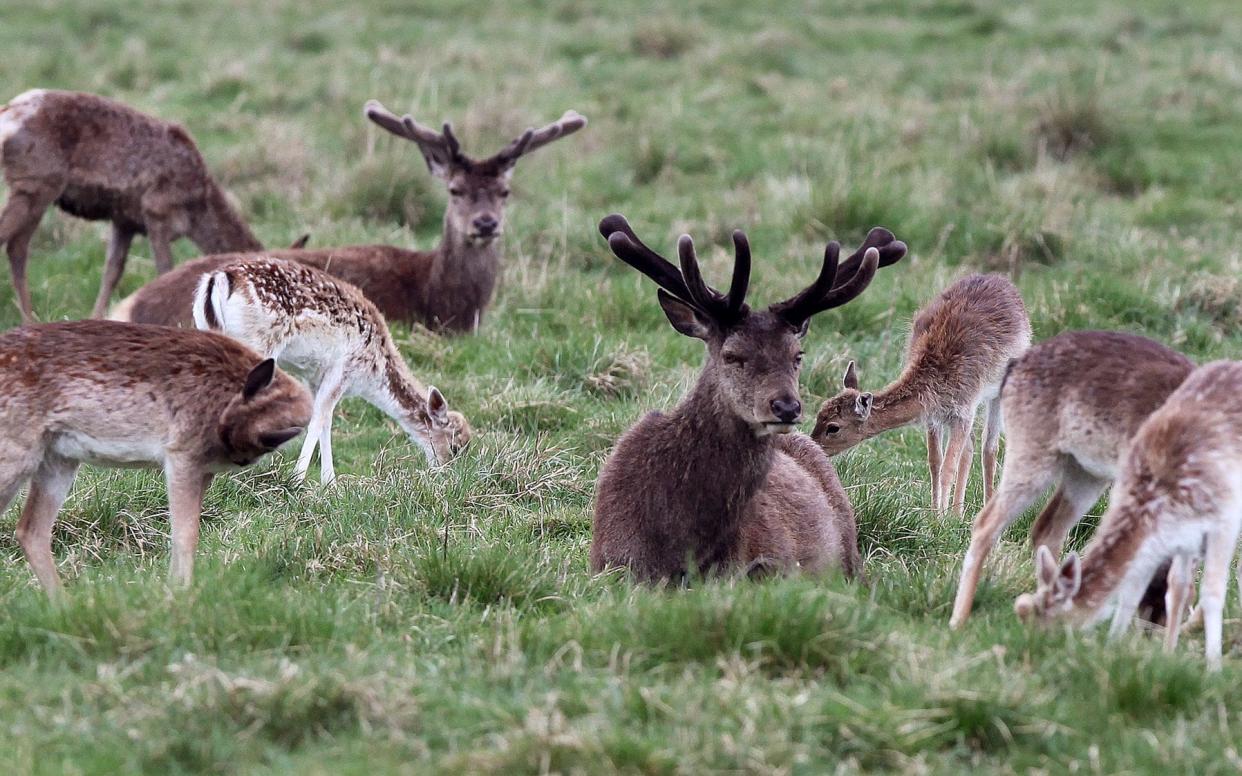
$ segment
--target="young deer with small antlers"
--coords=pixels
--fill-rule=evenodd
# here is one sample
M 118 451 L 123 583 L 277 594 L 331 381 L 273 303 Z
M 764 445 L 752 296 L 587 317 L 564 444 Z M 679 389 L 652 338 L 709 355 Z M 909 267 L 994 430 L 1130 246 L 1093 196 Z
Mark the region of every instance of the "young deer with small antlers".
M 964 508 L 965 494 L 973 457 L 972 431 L 980 403 L 987 405 L 982 447 L 984 499 L 991 496 L 1001 425 L 999 387 L 1009 362 L 1024 352 L 1030 343 L 1031 327 L 1020 293 L 1008 278 L 998 274 L 973 275 L 954 283 L 915 316 L 907 348 L 906 366 L 898 379 L 877 393 L 861 392 L 854 362 L 848 364 L 841 393 L 823 402 L 812 436 L 830 456 L 842 452 L 884 431 L 915 423 L 926 426 L 928 464 L 931 476 L 933 505 L 937 510 L 949 507 L 949 487 L 953 485 L 953 508 L 960 513 Z M 942 432 L 948 445 L 942 459 Z
M 274 251 L 267 254 L 320 268 L 362 290 L 387 319 L 419 324 L 445 332 L 468 332 L 476 330 L 492 298 L 500 266 L 498 239 L 503 230 L 511 175 L 519 158 L 586 126 L 586 119 L 572 110 L 540 129 L 529 129 L 493 157 L 477 161 L 463 154 L 449 123 L 439 133 L 416 122 L 409 116 L 398 118 L 374 100 L 366 104 L 366 116 L 387 131 L 416 143 L 431 173 L 447 184 L 450 198 L 444 217 L 441 244 L 433 251 L 411 251 L 381 244 L 305 251 Z M 169 325 L 189 325 L 192 295 L 202 274 L 247 257 L 239 255 L 208 256 L 182 265 L 177 271 L 157 278 L 117 306 L 112 315 L 115 319 Z
M 1005 529 L 1050 487 L 1055 486 L 1053 495 L 1033 525 L 1031 537 L 1034 548 L 1046 547 L 1058 556 L 1070 530 L 1117 476 L 1120 455 L 1141 425 L 1191 373 L 1194 365 L 1186 357 L 1145 337 L 1116 332 L 1070 331 L 1033 346 L 1011 366 L 1000 393 L 1007 432 L 1007 448 L 999 487 L 975 519 L 950 622 L 952 627 L 960 627 L 969 615 L 984 562 Z M 1158 590 L 1163 580 L 1158 574 L 1153 586 Z
M 1199 603 L 1204 617 L 1206 658 L 1210 669 L 1220 669 L 1222 650 L 1222 614 L 1231 564 L 1242 528 L 1242 362 L 1220 361 L 1197 368 L 1141 426 L 1124 454 L 1112 501 L 1082 561 L 1071 552 L 1059 569 L 1048 547 L 1040 545 L 1038 556 L 1037 593 L 1025 594 L 1015 601 L 1015 610 L 1023 619 L 1067 620 L 1084 625 L 1094 624 L 1113 610 L 1111 637 L 1126 631 L 1146 587 L 1161 563 L 1171 559 L 1166 651 L 1176 646 L 1180 613 L 1188 597 L 1192 563 L 1201 556 L 1204 561 Z M 1242 565 L 1238 566 L 1238 580 L 1242 585 Z
M 210 174 L 192 138 L 183 127 L 151 117 L 119 103 L 90 94 L 36 89 L 23 93 L 0 109 L 0 163 L 10 195 L 0 215 L 0 244 L 6 245 L 14 284 L 24 323 L 35 320 L 25 274 L 29 243 L 46 209 L 53 204 L 75 217 L 113 222 L 104 274 L 91 317 L 101 318 L 125 265 L 134 235 L 148 235 L 158 273 L 168 273 L 173 265 L 171 242 L 187 236 L 204 252 L 251 251 L 263 248 Z
M 264 258 L 234 263 L 202 277 L 192 308 L 197 328 L 223 331 L 308 379 L 314 394 L 313 411 L 295 474 L 304 478 L 317 445 L 320 449 L 321 479 L 325 485 L 335 480 L 331 441 L 331 423 L 336 404 L 346 396 L 360 396 L 396 420 L 433 464 L 445 462 L 468 442 L 472 431 L 462 414 L 450 410 L 443 396 L 435 387 L 425 388 L 410 372 L 391 337 L 383 317 L 358 289 L 324 272 L 296 263 Z
M 600 474 L 596 490 L 591 565 L 596 571 L 623 566 L 640 580 L 661 581 L 734 568 L 816 572 L 837 566 L 850 576 L 861 574 L 853 510 L 829 460 L 809 438 L 794 431 L 801 414 L 798 386 L 802 339 L 814 314 L 846 304 L 866 289 L 878 267 L 898 262 L 907 249 L 885 229 L 873 229 L 860 250 L 838 266 L 839 244 L 829 243 L 818 280 L 793 298 L 757 311 L 745 304 L 750 272 L 750 248 L 743 232 L 734 232 L 736 259 L 728 294 L 719 293 L 704 283 L 689 235 L 679 238 L 680 270 L 641 242 L 622 216 L 612 215 L 601 221 L 600 230 L 615 255 L 657 283 L 660 305 L 676 331 L 707 343 L 707 359 L 696 385 L 671 413 L 650 412 L 621 437 Z
M 0 334 L 0 513 L 5 509 L 25 483 L 31 483 L 16 536 L 40 584 L 53 599 L 62 588 L 51 551 L 52 529 L 81 462 L 117 467 L 161 467 L 165 473 L 170 504 L 172 544 L 170 576 L 176 584 L 190 582 L 203 496 L 216 472 L 250 464 L 300 433 L 311 415 L 311 398 L 303 386 L 239 343 L 216 334 L 108 322 L 86 321 L 25 326 Z

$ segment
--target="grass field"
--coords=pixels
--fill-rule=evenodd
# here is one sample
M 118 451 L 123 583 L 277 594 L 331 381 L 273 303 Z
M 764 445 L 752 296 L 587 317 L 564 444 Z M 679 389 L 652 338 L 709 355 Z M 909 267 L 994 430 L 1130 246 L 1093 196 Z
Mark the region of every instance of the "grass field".
M 670 252 L 678 232 L 694 234 L 709 277 L 724 280 L 731 228 L 746 228 L 755 251 L 754 301 L 776 300 L 813 278 L 827 238 L 856 243 L 873 224 L 887 225 L 913 249 L 859 300 L 812 323 L 801 388 L 808 408 L 833 392 L 850 357 L 872 387 L 896 375 L 911 312 L 964 271 L 998 268 L 1018 277 L 1039 339 L 1069 328 L 1114 328 L 1151 335 L 1201 360 L 1242 355 L 1239 171 L 1242 167 L 1242 19 L 1235 2 L 914 0 L 817 3 L 691 2 L 675 8 L 615 0 L 603 12 L 584 0 L 396 3 L 8 0 L 0 14 L 0 99 L 39 85 L 100 92 L 186 125 L 265 243 L 281 247 L 306 230 L 316 246 L 382 241 L 421 247 L 435 243 L 444 196 L 411 145 L 387 137 L 360 116 L 370 96 L 432 124 L 451 117 L 466 147 L 489 153 L 522 129 L 574 108 L 591 118 L 588 129 L 519 163 L 506 237 L 503 287 L 479 336 L 447 340 L 398 326 L 397 336 L 416 373 L 439 386 L 480 432 L 463 458 L 432 472 L 397 428 L 365 404 L 345 404 L 335 427 L 339 484 L 328 490 L 292 485 L 290 453 L 212 485 L 194 588 L 173 594 L 164 586 L 168 539 L 164 485 L 155 473 L 84 470 L 61 518 L 55 547 L 69 595 L 61 609 L 46 604 L 12 536 L 16 507 L 0 519 L 0 760 L 11 773 L 709 772 L 1103 772 L 1224 773 L 1242 770 L 1242 611 L 1231 583 L 1223 674 L 1205 676 L 1198 633 L 1169 657 L 1149 635 L 1107 645 L 1101 633 L 1029 632 L 1012 615 L 1013 596 L 1034 586 L 1023 521 L 997 552 L 966 630 L 945 629 L 969 520 L 932 512 L 918 430 L 881 437 L 836 462 L 856 507 L 869 585 L 794 579 L 656 591 L 587 573 L 592 483 L 613 441 L 646 410 L 670 406 L 695 378 L 702 347 L 667 327 L 650 283 L 609 256 L 594 227 L 603 214 L 622 211 L 652 244 Z M 55 214 L 45 218 L 30 259 L 35 308 L 47 319 L 86 315 L 102 269 L 104 227 Z M 122 293 L 154 276 L 147 243 L 138 241 Z M 0 277 L 0 325 L 18 324 L 11 287 Z M 976 478 L 967 511 L 980 507 Z

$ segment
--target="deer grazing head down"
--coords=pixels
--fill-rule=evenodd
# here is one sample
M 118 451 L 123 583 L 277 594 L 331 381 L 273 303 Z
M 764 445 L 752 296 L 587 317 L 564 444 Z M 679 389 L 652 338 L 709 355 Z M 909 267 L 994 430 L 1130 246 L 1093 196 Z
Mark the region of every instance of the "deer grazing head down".
M 680 269 L 641 243 L 622 215 L 610 215 L 599 226 L 614 255 L 659 284 L 658 300 L 673 327 L 682 334 L 705 341 L 709 354 L 699 383 L 713 392 L 722 408 L 750 427 L 756 436 L 791 432 L 803 416 L 797 381 L 802 357 L 801 341 L 814 314 L 848 303 L 865 290 L 879 267 L 891 265 L 904 257 L 907 248 L 886 229 L 873 228 L 862 246 L 845 261 L 839 261 L 840 244 L 829 242 L 819 276 L 809 287 L 787 300 L 756 311 L 746 304 L 751 262 L 749 243 L 742 231 L 734 231 L 735 261 L 730 288 L 725 295 L 708 286 L 701 275 L 692 239 L 684 234 L 678 241 Z
M 464 154 L 450 124 L 446 122 L 440 132 L 418 123 L 409 114 L 399 118 L 376 100 L 366 102 L 365 113 L 370 120 L 390 133 L 414 142 L 422 154 L 431 174 L 446 183 L 450 196 L 450 202 L 445 214 L 446 228 L 474 245 L 487 245 L 502 234 L 504 223 L 504 208 L 510 192 L 509 181 L 518 159 L 549 143 L 573 133 L 587 125 L 586 119 L 572 110 L 566 111 L 560 119 L 539 129 L 529 128 L 495 155 L 484 159 L 475 159 Z

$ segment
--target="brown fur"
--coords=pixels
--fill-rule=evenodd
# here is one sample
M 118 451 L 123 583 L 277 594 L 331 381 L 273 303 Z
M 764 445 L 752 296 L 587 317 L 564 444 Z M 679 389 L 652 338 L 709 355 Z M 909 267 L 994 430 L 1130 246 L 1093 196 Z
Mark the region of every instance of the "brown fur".
M 18 527 L 18 539 L 43 587 L 53 596 L 60 587 L 50 549 L 51 530 L 80 462 L 112 466 L 163 466 L 168 480 L 173 539 L 172 577 L 186 583 L 190 577 L 202 496 L 215 471 L 248 465 L 302 431 L 311 414 L 310 396 L 303 386 L 242 345 L 220 335 L 108 322 L 89 321 L 25 326 L 0 334 L 0 512 L 8 505 L 22 485 L 31 480 L 30 493 Z
M 1072 553 L 1059 571 L 1048 548 L 1041 547 L 1038 556 L 1039 585 L 1036 594 L 1022 596 L 1014 605 L 1020 615 L 1045 620 L 1064 618 L 1086 625 L 1101 619 L 1116 601 L 1111 633 L 1115 636 L 1126 630 L 1149 580 L 1160 565 L 1171 558 L 1168 650 L 1176 646 L 1179 618 L 1190 583 L 1189 565 L 1203 555 L 1205 562 L 1200 602 L 1204 615 L 1207 659 L 1214 668 L 1220 665 L 1221 614 L 1230 567 L 1242 522 L 1242 474 L 1242 362 L 1215 362 L 1195 370 L 1141 426 L 1124 452 L 1112 502 L 1082 561 Z
M 812 436 L 832 456 L 887 430 L 918 422 L 928 428 L 928 457 L 935 508 L 948 507 L 950 486 L 955 484 L 953 506 L 962 511 L 973 451 L 970 437 L 979 403 L 988 403 L 983 440 L 984 496 L 990 497 L 1000 430 L 999 387 L 1009 363 L 1029 347 L 1031 330 L 1026 310 L 1017 288 L 1004 276 L 995 274 L 973 275 L 957 281 L 921 310 L 914 319 L 907 346 L 906 365 L 900 377 L 875 395 L 860 391 L 853 364 L 847 372 L 843 391 L 822 404 Z M 948 454 L 941 458 L 940 436 L 947 429 Z
M 1057 489 L 1031 529 L 1034 548 L 1046 547 L 1055 555 L 1059 554 L 1070 529 L 1096 501 L 1116 475 L 1120 454 L 1141 425 L 1189 375 L 1194 365 L 1181 354 L 1144 337 L 1117 332 L 1079 331 L 1063 333 L 1031 348 L 1011 369 L 1000 398 L 1008 432 L 1007 450 L 999 488 L 976 517 L 951 620 L 956 627 L 968 617 L 983 563 L 1005 528 L 1052 485 Z
M 171 242 L 187 236 L 205 253 L 263 249 L 211 176 L 192 138 L 183 127 L 154 118 L 106 98 L 75 92 L 45 91 L 21 96 L 0 110 L 0 124 L 9 126 L 0 138 L 0 163 L 11 194 L 0 216 L 0 244 L 6 244 L 24 322 L 33 320 L 25 272 L 29 242 L 46 208 L 53 204 L 68 213 L 85 219 L 112 221 L 112 232 L 104 275 L 92 316 L 100 318 L 122 273 L 133 236 L 144 233 L 149 237 L 159 273 L 172 269 Z
M 847 303 L 866 287 L 881 259 L 871 240 L 882 236 L 888 264 L 903 256 L 906 248 L 883 229 L 872 233 L 866 253 L 850 259 L 847 279 L 835 286 L 836 245 L 830 245 L 821 279 L 803 294 L 760 312 L 743 304 L 749 276 L 749 247 L 740 231 L 734 237 L 738 258 L 728 296 L 702 285 L 689 237 L 681 238 L 681 271 L 640 243 L 623 219 L 612 215 L 599 226 L 616 255 L 661 284 L 660 303 L 677 331 L 706 341 L 707 358 L 696 385 L 671 413 L 650 412 L 621 437 L 601 472 L 597 485 L 591 553 L 591 568 L 625 567 L 640 580 L 672 580 L 690 573 L 714 573 L 736 568 L 818 572 L 838 566 L 850 577 L 862 574 L 853 511 L 828 458 L 807 438 L 792 430 L 802 408 L 797 398 L 801 339 L 814 312 Z

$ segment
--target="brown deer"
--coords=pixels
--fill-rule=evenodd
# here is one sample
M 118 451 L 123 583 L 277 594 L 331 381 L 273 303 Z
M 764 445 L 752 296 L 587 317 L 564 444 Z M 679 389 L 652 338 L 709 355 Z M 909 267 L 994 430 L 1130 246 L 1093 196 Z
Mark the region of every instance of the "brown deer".
M 1242 526 L 1242 362 L 1219 361 L 1198 368 L 1142 424 L 1123 455 L 1111 503 L 1082 561 L 1071 552 L 1059 569 L 1048 546 L 1040 545 L 1037 558 L 1037 592 L 1018 597 L 1014 609 L 1023 619 L 1064 620 L 1087 626 L 1114 612 L 1109 635 L 1115 637 L 1126 631 L 1149 581 L 1162 563 L 1171 560 L 1166 651 L 1176 647 L 1180 614 L 1188 596 L 1194 560 L 1204 559 L 1199 604 L 1204 616 L 1206 661 L 1212 670 L 1221 668 L 1222 614 L 1231 565 Z M 1237 575 L 1242 585 L 1242 564 Z
M 298 478 L 305 478 L 317 445 L 320 451 L 321 481 L 327 485 L 335 479 L 331 441 L 331 421 L 337 402 L 350 395 L 362 397 L 397 421 L 433 464 L 444 463 L 468 443 L 472 432 L 464 416 L 450 409 L 439 389 L 423 386 L 409 370 L 392 339 L 383 317 L 358 289 L 326 273 L 301 264 L 268 258 L 237 262 L 202 277 L 194 302 L 194 317 L 197 328 L 222 331 L 264 355 L 275 358 L 281 366 L 307 378 L 314 393 L 314 405 L 306 437 L 295 471 Z
M 733 233 L 736 257 L 728 294 L 719 293 L 704 283 L 690 237 L 683 235 L 679 242 L 680 270 L 642 243 L 621 215 L 605 217 L 599 228 L 616 256 L 657 283 L 659 303 L 672 326 L 680 333 L 706 342 L 707 360 L 695 386 L 670 413 L 650 412 L 620 438 L 597 482 L 591 553 L 591 568 L 624 567 L 640 580 L 661 581 L 734 568 L 818 571 L 839 566 L 850 577 L 861 573 L 853 511 L 829 460 L 810 439 L 794 430 L 801 417 L 798 383 L 802 339 L 814 314 L 846 304 L 865 290 L 878 268 L 899 261 L 907 249 L 885 229 L 873 229 L 859 251 L 838 266 L 839 244 L 829 243 L 818 280 L 791 299 L 754 311 L 745 303 L 750 271 L 750 247 L 742 231 Z
M 13 279 L 24 323 L 35 320 L 25 273 L 29 243 L 46 209 L 53 204 L 73 216 L 112 223 L 103 278 L 91 317 L 103 317 L 113 290 L 122 275 L 134 235 L 147 234 L 158 273 L 167 273 L 173 266 L 171 242 L 187 236 L 204 252 L 251 251 L 263 248 L 210 174 L 190 134 L 181 126 L 151 117 L 119 103 L 91 94 L 35 89 L 18 96 L 0 110 L 0 162 L 10 195 L 0 215 L 0 244 L 6 245 Z
M 127 467 L 158 467 L 164 470 L 169 494 L 172 542 L 171 579 L 183 585 L 190 581 L 204 493 L 216 472 L 250 464 L 300 433 L 311 415 L 310 394 L 296 381 L 237 342 L 217 334 L 96 321 L 28 325 L 0 335 L 0 513 L 26 482 L 31 484 L 17 528 L 17 538 L 35 574 L 48 595 L 56 598 L 61 586 L 51 551 L 52 528 L 81 463 Z
M 1001 424 L 999 388 L 1009 362 L 1030 347 L 1031 326 L 1021 296 L 1009 278 L 996 274 L 973 274 L 954 283 L 915 315 L 907 347 L 906 365 L 899 378 L 875 394 L 860 391 L 855 362 L 849 362 L 843 382 L 844 390 L 822 404 L 812 436 L 830 456 L 837 454 L 888 430 L 915 423 L 926 427 L 928 464 L 931 476 L 933 505 L 937 510 L 949 507 L 949 488 L 953 485 L 953 508 L 960 513 L 964 508 L 966 488 L 973 458 L 972 432 L 979 405 L 987 404 L 982 440 L 983 488 L 985 501 L 992 493 Z M 942 437 L 948 446 L 942 459 Z
M 984 562 L 1005 529 L 1049 488 L 1055 486 L 1054 493 L 1032 527 L 1033 548 L 1046 547 L 1059 556 L 1069 531 L 1096 501 L 1117 475 L 1121 453 L 1142 424 L 1190 374 L 1194 365 L 1186 357 L 1146 337 L 1116 332 L 1072 330 L 1033 346 L 1011 366 L 1000 395 L 1007 432 L 1007 448 L 999 486 L 975 519 L 950 622 L 952 627 L 960 627 L 969 615 Z
M 503 230 L 511 176 L 518 158 L 586 126 L 586 119 L 572 110 L 540 129 L 529 129 L 492 157 L 478 161 L 463 154 L 449 123 L 439 133 L 416 122 L 409 115 L 399 118 L 372 100 L 365 108 L 366 116 L 387 131 L 416 143 L 431 173 L 447 185 L 450 198 L 444 217 L 441 244 L 432 251 L 412 251 L 386 245 L 370 245 L 303 251 L 274 251 L 268 255 L 307 264 L 335 275 L 362 290 L 388 320 L 422 324 L 434 330 L 450 332 L 475 332 L 492 298 L 500 266 L 498 240 Z M 170 325 L 191 326 L 191 301 L 200 276 L 246 256 L 208 256 L 182 265 L 176 272 L 159 277 L 122 302 L 112 313 L 113 319 Z

